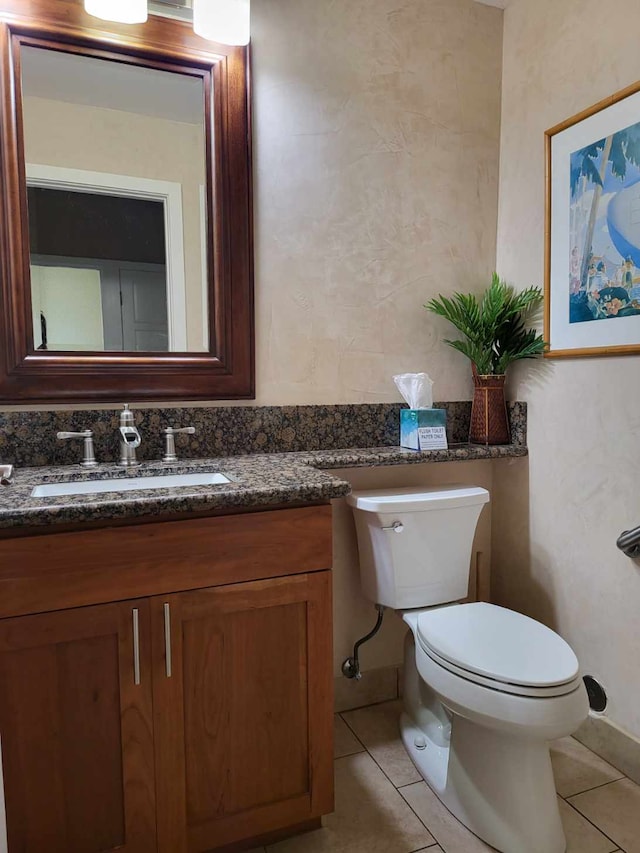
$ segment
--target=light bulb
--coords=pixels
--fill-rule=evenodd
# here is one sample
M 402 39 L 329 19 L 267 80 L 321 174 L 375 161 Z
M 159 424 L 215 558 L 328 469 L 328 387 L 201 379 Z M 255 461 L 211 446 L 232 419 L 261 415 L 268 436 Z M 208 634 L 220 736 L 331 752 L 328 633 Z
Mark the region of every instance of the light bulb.
M 194 31 L 202 37 L 222 44 L 243 46 L 248 44 L 250 40 L 250 0 L 193 0 Z
M 129 24 L 146 22 L 148 17 L 147 0 L 84 0 L 85 10 L 91 15 L 105 20 Z

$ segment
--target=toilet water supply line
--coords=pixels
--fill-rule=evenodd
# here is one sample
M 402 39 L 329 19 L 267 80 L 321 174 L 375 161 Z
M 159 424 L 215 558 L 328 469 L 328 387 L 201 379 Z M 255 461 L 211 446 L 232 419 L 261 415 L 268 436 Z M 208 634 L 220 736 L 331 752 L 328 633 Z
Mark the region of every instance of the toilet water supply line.
M 359 658 L 359 648 L 374 637 L 380 629 L 383 621 L 384 611 L 385 607 L 377 603 L 375 606 L 378 613 L 376 624 L 372 630 L 355 643 L 352 657 L 347 658 L 342 665 L 342 673 L 346 678 L 359 680 L 362 676 L 360 671 Z

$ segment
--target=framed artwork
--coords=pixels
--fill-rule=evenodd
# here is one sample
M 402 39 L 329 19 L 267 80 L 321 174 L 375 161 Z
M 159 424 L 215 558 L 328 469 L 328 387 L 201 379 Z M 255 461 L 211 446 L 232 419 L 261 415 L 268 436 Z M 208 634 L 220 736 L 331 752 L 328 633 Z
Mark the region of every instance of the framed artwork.
M 640 353 L 640 82 L 556 126 L 546 132 L 546 192 L 545 337 L 549 345 L 547 358 Z

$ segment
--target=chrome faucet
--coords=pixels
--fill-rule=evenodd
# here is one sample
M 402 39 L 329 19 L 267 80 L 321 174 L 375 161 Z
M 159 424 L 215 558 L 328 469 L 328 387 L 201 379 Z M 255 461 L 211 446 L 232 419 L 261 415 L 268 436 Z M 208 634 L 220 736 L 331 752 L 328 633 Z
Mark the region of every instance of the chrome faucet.
M 125 404 L 120 415 L 120 424 L 119 428 L 120 436 L 120 456 L 119 465 L 126 468 L 135 467 L 140 464 L 136 457 L 136 448 L 140 446 L 141 442 L 141 437 L 139 432 L 135 425 L 133 414 L 129 408 L 128 404 Z
M 0 486 L 10 486 L 13 482 L 13 465 L 0 465 Z

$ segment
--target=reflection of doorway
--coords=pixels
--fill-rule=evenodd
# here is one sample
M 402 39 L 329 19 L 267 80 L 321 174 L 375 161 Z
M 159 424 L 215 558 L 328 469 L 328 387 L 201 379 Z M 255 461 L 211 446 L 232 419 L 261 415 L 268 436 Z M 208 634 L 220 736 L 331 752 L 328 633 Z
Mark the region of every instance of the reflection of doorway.
M 35 347 L 52 350 L 121 351 L 168 351 L 169 345 L 165 269 L 163 265 L 32 255 L 32 299 Z
M 186 304 L 181 184 L 132 177 L 29 164 L 27 168 L 32 266 L 37 280 L 32 283 L 34 334 L 37 349 L 42 340 L 40 309 L 45 317 L 49 350 L 168 351 L 187 352 Z M 97 346 L 100 339 L 97 328 L 102 328 L 102 346 Z M 49 327 L 49 315 L 53 318 L 54 329 Z

